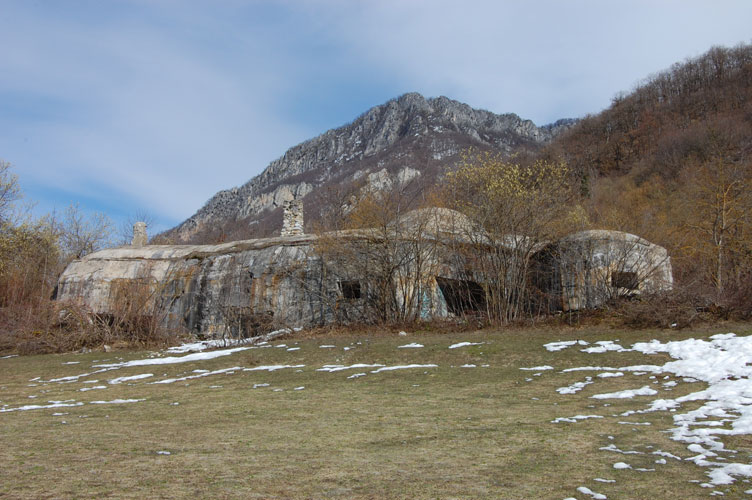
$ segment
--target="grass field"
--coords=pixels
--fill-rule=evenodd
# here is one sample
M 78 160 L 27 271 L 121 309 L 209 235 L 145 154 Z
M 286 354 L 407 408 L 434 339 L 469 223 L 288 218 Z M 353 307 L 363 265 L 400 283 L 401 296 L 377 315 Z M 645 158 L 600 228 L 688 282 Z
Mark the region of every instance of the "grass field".
M 616 341 L 627 347 L 638 341 L 695 339 L 734 330 L 739 336 L 752 334 L 751 326 L 735 325 L 701 331 L 517 330 L 450 334 L 410 333 L 406 336 L 357 334 L 276 341 L 270 346 L 235 351 L 215 358 L 165 364 L 147 364 L 166 353 L 131 352 L 52 355 L 0 359 L 0 497 L 6 498 L 425 498 L 586 499 L 594 496 L 576 489 L 583 487 L 610 498 L 702 499 L 718 491 L 731 498 L 750 497 L 743 492 L 752 488 L 742 476 L 731 484 L 703 488 L 709 468 L 653 453 L 658 451 L 686 458 L 696 455 L 683 443 L 671 440 L 674 412 L 660 411 L 624 417 L 621 412 L 643 409 L 657 397 L 674 398 L 703 389 L 708 384 L 632 371 L 617 377 L 596 377 L 601 371 L 562 371 L 570 367 L 663 364 L 671 359 L 666 355 L 623 352 L 585 353 L 579 345 L 550 353 L 542 345 L 559 340 Z M 729 455 L 728 460 L 751 463 L 752 435 L 735 435 L 724 441 L 738 453 Z M 659 394 L 628 399 L 594 399 L 589 396 L 645 386 L 655 387 Z M 560 394 L 557 390 L 588 379 L 592 382 L 577 392 Z M 357 363 L 380 366 L 321 371 L 326 365 L 349 366 Z M 554 419 L 578 415 L 603 416 L 553 424 Z M 684 413 L 700 406 L 702 402 L 686 402 L 676 411 Z M 377 369 L 407 365 L 437 365 L 389 370 Z M 614 469 L 617 462 L 627 462 L 631 469 Z M 544 365 L 555 368 L 547 370 L 521 370 Z M 451 349 L 456 342 L 477 343 Z M 417 342 L 424 347 L 399 348 Z M 124 362 L 147 359 L 132 366 Z

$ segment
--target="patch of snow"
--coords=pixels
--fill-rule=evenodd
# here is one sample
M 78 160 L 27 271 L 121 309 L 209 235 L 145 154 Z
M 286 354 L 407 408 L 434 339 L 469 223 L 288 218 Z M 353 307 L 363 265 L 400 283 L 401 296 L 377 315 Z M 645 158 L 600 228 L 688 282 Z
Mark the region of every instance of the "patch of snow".
M 263 335 L 259 337 L 248 338 L 244 339 L 216 339 L 183 344 L 179 346 L 168 348 L 166 352 L 172 354 L 181 354 L 191 352 L 200 352 L 208 349 L 217 348 L 224 348 L 252 344 L 260 345 L 268 343 L 265 341 L 258 341 L 262 338 L 269 339 L 284 334 L 300 331 L 303 328 L 283 328 Z
M 575 340 L 573 341 L 562 341 L 549 343 L 543 345 L 547 350 L 551 352 L 559 351 L 578 344 L 581 345 L 589 345 L 589 343 L 585 341 L 581 340 Z
M 577 491 L 583 494 L 590 495 L 593 499 L 598 500 L 606 500 L 608 496 L 594 492 L 588 488 L 583 486 L 577 488 Z
M 161 450 L 156 452 L 159 455 L 171 455 L 171 452 L 165 450 Z
M 304 363 L 299 365 L 266 365 L 249 368 L 243 368 L 242 371 L 267 371 L 271 372 L 283 369 L 294 368 L 301 368 L 305 367 Z
M 411 344 L 407 344 L 399 346 L 397 347 L 399 348 L 423 348 L 424 346 L 424 345 L 417 343 L 409 343 Z
M 140 374 L 138 375 L 121 377 L 109 380 L 108 383 L 111 384 L 119 384 L 125 382 L 144 379 L 154 376 L 150 373 L 146 374 Z
M 361 377 L 366 375 L 366 373 L 362 373 L 361 371 L 361 373 L 357 373 L 347 377 L 347 379 L 352 379 Z
M 291 347 L 286 349 L 288 350 L 286 351 L 295 351 L 300 350 L 300 347 Z
M 408 365 L 386 366 L 379 368 L 376 370 L 371 371 L 371 373 L 379 373 L 385 371 L 390 371 L 406 369 L 423 368 L 435 368 L 439 366 L 435 364 L 410 364 Z
M 336 348 L 336 346 L 334 345 L 320 345 L 319 348 Z
M 139 402 L 145 401 L 145 399 L 114 399 L 116 400 L 106 401 L 92 401 L 88 403 L 90 404 L 123 404 Z
M 383 367 L 386 365 L 380 364 L 369 364 L 357 363 L 349 366 L 343 365 L 325 365 L 321 368 L 315 371 L 335 372 L 352 369 L 365 368 L 374 368 Z
M 656 450 L 658 451 L 653 451 L 652 454 L 655 455 L 664 457 L 671 458 L 681 461 L 683 459 L 680 457 L 675 455 L 668 452 L 664 452 L 660 450 Z
M 473 368 L 478 367 L 474 364 L 465 364 L 460 366 L 462 368 Z
M 641 455 L 645 453 L 639 451 L 633 450 L 622 450 L 617 447 L 612 443 L 607 446 L 599 448 L 599 450 L 606 451 L 610 451 L 622 454 L 629 455 Z
M 595 478 L 594 478 L 594 481 L 605 483 L 614 483 L 617 481 L 613 479 Z
M 562 423 L 560 422 L 574 423 L 579 420 L 604 418 L 603 416 L 597 415 L 577 415 L 572 417 L 559 417 L 551 421 L 551 423 Z
M 255 389 L 261 387 L 267 387 L 271 385 L 268 383 L 257 383 L 259 384 L 254 384 L 252 388 Z
M 195 375 L 184 376 L 186 377 L 165 379 L 150 383 L 152 384 L 168 384 L 187 380 L 200 378 L 212 375 L 227 373 L 233 372 L 237 370 L 241 370 L 244 368 L 236 366 L 236 367 L 221 369 L 213 371 L 203 371 Z
M 85 403 L 79 402 L 71 402 L 55 401 L 57 402 L 50 401 L 51 404 L 47 405 L 27 405 L 19 407 L 11 408 L 4 408 L 0 409 L 0 413 L 6 412 L 23 411 L 63 407 L 72 407 L 81 406 Z
M 298 386 L 300 387 L 295 387 L 293 390 L 297 391 L 302 390 L 306 389 L 305 388 L 305 386 Z
M 613 468 L 619 470 L 627 469 L 631 469 L 631 465 L 628 464 L 624 462 L 618 462 L 613 464 Z
M 520 370 L 531 371 L 540 371 L 553 370 L 553 367 L 548 365 L 543 365 L 545 366 L 528 367 L 524 367 L 520 368 Z
M 454 349 L 468 346 L 481 345 L 485 343 L 486 342 L 480 342 L 476 343 L 470 342 L 459 342 L 461 343 L 456 343 L 449 346 L 448 348 L 450 349 Z
M 108 364 L 94 365 L 95 368 L 119 368 L 135 366 L 146 366 L 168 364 L 173 364 L 208 360 L 230 355 L 242 351 L 250 349 L 250 347 L 237 347 L 228 349 L 206 352 L 199 352 L 179 357 L 171 356 L 160 358 L 141 359 L 118 363 Z
M 600 378 L 606 378 L 619 377 L 624 376 L 624 372 L 606 372 L 596 375 Z
M 582 390 L 586 386 L 593 383 L 591 377 L 586 377 L 586 380 L 582 382 L 576 382 L 570 385 L 571 386 L 557 388 L 556 391 L 560 394 L 574 394 Z
M 79 389 L 80 392 L 86 392 L 92 390 L 96 390 L 107 389 L 107 387 L 102 385 L 98 386 L 86 387 Z
M 653 389 L 648 386 L 643 386 L 642 388 L 629 390 L 620 391 L 612 393 L 597 394 L 590 397 L 596 399 L 625 399 L 632 398 L 636 396 L 640 396 L 651 395 L 657 394 L 657 391 Z
M 591 353 L 603 353 L 611 351 L 624 352 L 631 351 L 631 349 L 626 349 L 622 346 L 612 341 L 596 341 L 593 346 L 581 350 L 582 352 Z
M 582 367 L 577 367 L 565 369 L 560 372 L 562 373 L 566 373 L 580 371 L 614 371 L 619 369 L 611 367 L 593 366 L 584 366 Z
M 71 361 L 62 363 L 64 365 L 71 365 L 80 364 L 80 361 Z

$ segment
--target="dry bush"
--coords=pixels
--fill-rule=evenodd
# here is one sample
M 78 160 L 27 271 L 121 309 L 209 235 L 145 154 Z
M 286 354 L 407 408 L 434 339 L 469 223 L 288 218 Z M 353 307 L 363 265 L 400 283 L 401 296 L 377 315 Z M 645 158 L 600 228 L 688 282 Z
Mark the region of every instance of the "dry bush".
M 709 318 L 709 312 L 697 295 L 686 289 L 676 288 L 671 291 L 645 295 L 617 301 L 613 305 L 612 310 L 617 322 L 624 326 L 632 328 L 685 328 Z

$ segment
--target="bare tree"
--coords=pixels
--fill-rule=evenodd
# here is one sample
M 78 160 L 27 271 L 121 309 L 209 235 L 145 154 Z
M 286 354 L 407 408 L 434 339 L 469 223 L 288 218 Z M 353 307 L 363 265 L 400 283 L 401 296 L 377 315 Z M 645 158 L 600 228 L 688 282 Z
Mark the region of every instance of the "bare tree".
M 111 220 L 103 213 L 84 214 L 77 205 L 71 205 L 66 210 L 62 218 L 56 224 L 58 229 L 61 252 L 66 263 L 79 258 L 108 246 L 111 240 L 113 226 Z
M 12 165 L 8 162 L 0 160 L 0 224 L 5 224 L 18 222 L 15 212 L 17 201 L 23 198 L 23 195 L 18 184 L 18 176 L 12 172 Z
M 562 235 L 582 212 L 577 205 L 576 183 L 572 182 L 569 170 L 563 163 L 540 161 L 527 167 L 506 161 L 496 154 L 468 152 L 456 171 L 447 175 L 446 196 L 456 209 L 470 217 L 477 228 L 467 234 L 466 257 L 472 261 L 474 278 L 485 288 L 487 314 L 491 320 L 505 323 L 522 318 L 528 309 L 529 279 L 533 255 L 545 244 Z
M 142 222 L 146 223 L 147 229 L 155 224 L 155 217 L 146 210 L 140 209 L 131 214 L 124 220 L 120 223 L 116 236 L 116 244 L 121 245 L 129 245 L 133 238 L 133 227 L 136 222 Z

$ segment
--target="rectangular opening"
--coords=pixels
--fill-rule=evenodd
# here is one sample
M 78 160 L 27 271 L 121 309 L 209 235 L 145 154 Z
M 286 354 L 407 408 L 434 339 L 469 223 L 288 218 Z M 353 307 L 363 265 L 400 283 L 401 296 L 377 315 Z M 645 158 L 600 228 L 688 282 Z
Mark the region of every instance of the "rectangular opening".
M 360 282 L 356 280 L 347 280 L 345 281 L 340 281 L 339 283 L 340 289 L 344 299 L 361 299 L 361 291 Z
M 459 280 L 437 277 L 436 278 L 437 283 L 447 304 L 448 311 L 456 315 L 462 315 L 471 312 L 476 312 L 485 310 L 486 302 L 486 295 L 484 289 L 476 282 L 468 280 Z
M 638 288 L 638 281 L 636 272 L 626 271 L 614 271 L 611 275 L 611 283 L 612 287 L 619 288 L 624 288 L 630 290 L 634 290 Z

